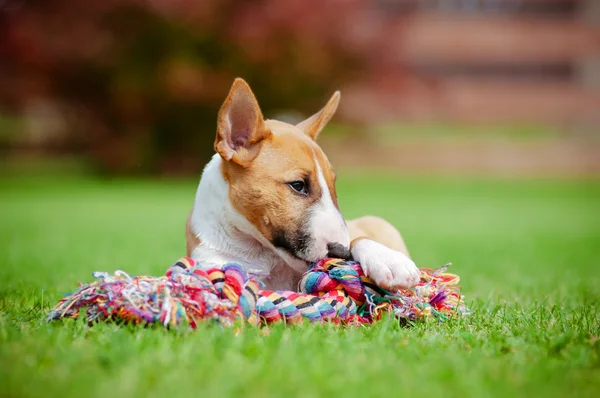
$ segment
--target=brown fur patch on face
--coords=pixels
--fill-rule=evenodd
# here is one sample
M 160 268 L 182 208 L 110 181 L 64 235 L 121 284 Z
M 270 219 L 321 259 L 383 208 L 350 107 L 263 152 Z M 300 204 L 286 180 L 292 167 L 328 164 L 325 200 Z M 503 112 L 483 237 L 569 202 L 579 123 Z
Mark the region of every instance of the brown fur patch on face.
M 246 168 L 231 162 L 222 162 L 222 174 L 229 184 L 229 197 L 234 208 L 259 230 L 263 236 L 275 245 L 302 259 L 302 253 L 312 242 L 307 229 L 309 208 L 322 197 L 322 191 L 318 180 L 315 156 L 319 163 L 334 201 L 337 206 L 334 183 L 335 176 L 327 159 L 321 149 L 307 136 L 297 128 L 282 122 L 267 120 L 264 125 L 273 133 L 261 145 L 260 153 Z M 295 181 L 304 181 L 307 187 L 306 196 L 294 191 L 288 184 Z

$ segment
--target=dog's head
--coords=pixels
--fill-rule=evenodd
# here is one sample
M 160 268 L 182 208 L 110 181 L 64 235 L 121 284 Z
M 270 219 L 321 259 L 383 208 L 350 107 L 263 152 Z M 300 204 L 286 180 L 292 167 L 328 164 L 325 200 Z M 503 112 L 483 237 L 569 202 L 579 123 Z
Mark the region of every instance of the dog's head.
M 219 113 L 215 149 L 222 158 L 222 173 L 229 186 L 229 198 L 236 211 L 248 220 L 282 255 L 306 262 L 312 262 L 328 256 L 348 257 L 349 236 L 345 222 L 339 210 L 335 186 L 335 173 L 325 154 L 314 140 L 334 114 L 341 96 L 337 91 L 321 111 L 297 125 L 293 125 L 273 120 L 265 120 L 254 95 L 247 83 L 241 79 L 236 79 Z

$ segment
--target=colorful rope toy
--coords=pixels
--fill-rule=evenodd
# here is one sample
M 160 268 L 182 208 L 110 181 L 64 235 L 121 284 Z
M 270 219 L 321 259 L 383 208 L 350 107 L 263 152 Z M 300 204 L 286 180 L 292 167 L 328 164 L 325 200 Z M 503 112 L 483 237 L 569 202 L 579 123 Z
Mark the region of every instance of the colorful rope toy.
M 98 280 L 89 284 L 81 284 L 75 292 L 62 298 L 49 314 L 47 319 L 77 318 L 83 310 L 88 321 L 114 320 L 135 323 L 160 323 L 166 326 L 188 324 L 193 328 L 206 321 L 213 320 L 224 326 L 230 326 L 240 319 L 252 325 L 269 324 L 282 321 L 293 325 L 307 320 L 311 322 L 332 322 L 340 324 L 369 324 L 380 319 L 384 313 L 390 313 L 402 320 L 411 321 L 431 317 L 441 320 L 467 312 L 458 284 L 460 277 L 446 272 L 448 265 L 436 270 L 421 268 L 421 281 L 417 287 L 392 293 L 377 286 L 363 273 L 359 263 L 335 259 L 324 259 L 312 265 L 299 283 L 301 292 L 259 290 L 259 282 L 237 264 L 228 264 L 221 268 L 203 269 L 192 259 L 184 257 L 168 269 L 166 276 L 156 277 L 143 276 L 131 277 L 120 270 L 111 275 L 100 271 L 93 274 Z

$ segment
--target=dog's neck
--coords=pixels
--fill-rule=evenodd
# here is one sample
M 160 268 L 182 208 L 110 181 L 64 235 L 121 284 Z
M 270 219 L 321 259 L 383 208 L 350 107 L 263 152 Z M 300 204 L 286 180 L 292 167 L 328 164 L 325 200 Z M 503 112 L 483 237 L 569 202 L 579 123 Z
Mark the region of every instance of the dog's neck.
M 301 275 L 306 268 L 306 264 L 277 249 L 244 217 L 234 209 L 229 199 L 229 186 L 222 175 L 221 168 L 222 158 L 215 154 L 204 170 L 196 195 L 194 206 L 190 220 L 190 227 L 201 243 L 192 250 L 192 257 L 205 267 L 219 267 L 232 262 L 242 265 L 247 271 L 261 275 L 277 275 L 277 281 L 268 276 L 263 279 L 267 287 L 289 285 L 285 288 L 295 289 Z

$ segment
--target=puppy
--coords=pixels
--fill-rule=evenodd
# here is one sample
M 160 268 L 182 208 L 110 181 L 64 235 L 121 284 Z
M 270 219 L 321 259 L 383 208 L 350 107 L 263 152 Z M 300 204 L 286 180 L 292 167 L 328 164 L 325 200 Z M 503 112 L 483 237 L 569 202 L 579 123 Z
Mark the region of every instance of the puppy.
M 419 271 L 409 256 L 401 235 L 393 226 L 381 218 L 368 216 L 346 222 L 340 213 L 335 186 L 336 175 L 326 156 L 315 140 L 336 111 L 341 93 L 336 92 L 322 110 L 297 125 L 264 119 L 255 96 L 246 82 L 238 78 L 234 82 L 218 114 L 217 131 L 214 146 L 216 153 L 203 171 L 186 227 L 187 255 L 207 267 L 222 266 L 227 263 L 234 262 L 257 274 L 269 275 L 264 279 L 267 289 L 295 290 L 302 275 L 311 263 L 327 257 L 354 259 L 360 263 L 365 273 L 379 285 L 390 290 L 411 287 L 419 283 Z

